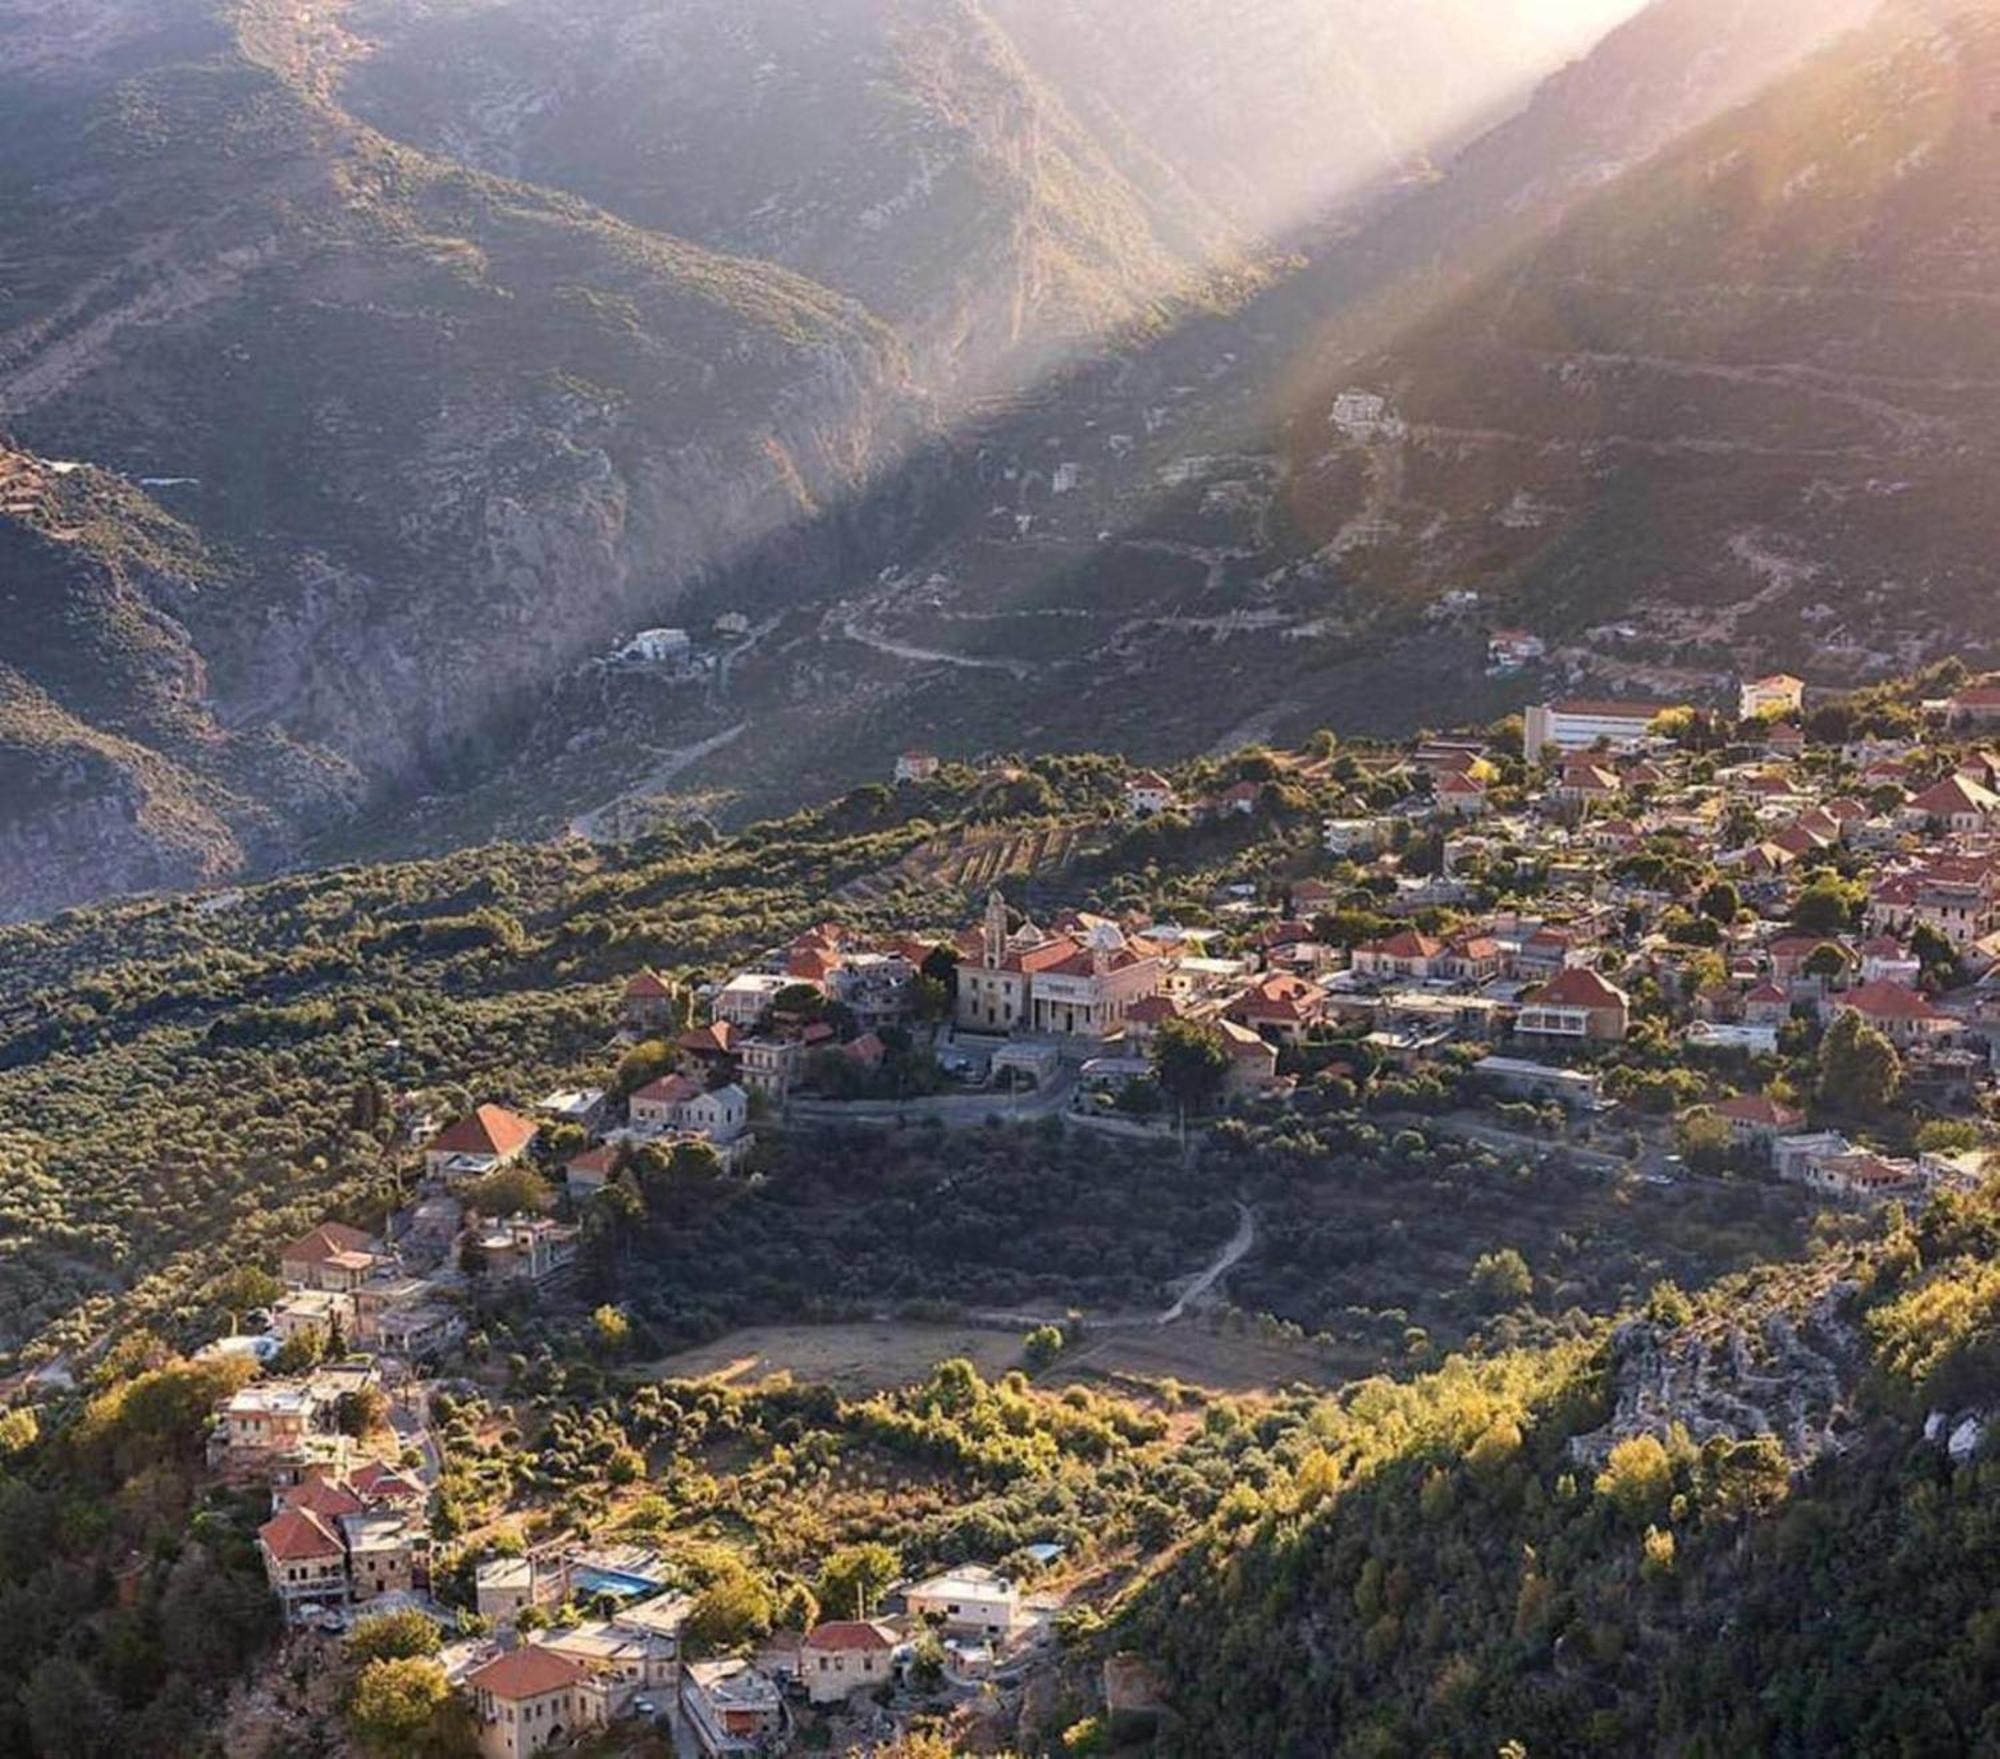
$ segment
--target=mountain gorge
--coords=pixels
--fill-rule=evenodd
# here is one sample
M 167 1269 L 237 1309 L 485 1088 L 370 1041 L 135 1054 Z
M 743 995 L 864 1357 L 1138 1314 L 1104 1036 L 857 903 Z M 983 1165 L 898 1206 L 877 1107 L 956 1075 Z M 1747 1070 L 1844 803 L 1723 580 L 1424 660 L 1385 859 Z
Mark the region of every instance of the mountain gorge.
M 1189 302 L 1256 272 L 1270 242 L 1162 157 L 1161 118 L 1127 124 L 1102 107 L 1087 123 L 1010 35 L 1005 10 L 880 4 L 589 8 L 428 6 L 382 1 L 330 10 L 267 0 L 14 7 L 0 23 L 0 417 L 24 465 L 78 459 L 130 484 L 134 529 L 182 527 L 234 584 L 190 591 L 153 574 L 124 580 L 119 604 L 184 650 L 188 708 L 212 721 L 218 738 L 160 751 L 111 674 L 87 692 L 64 673 L 59 645 L 27 641 L 9 683 L 9 753 L 32 782 L 10 812 L 10 915 L 132 883 L 188 883 L 283 859 L 369 804 L 458 792 L 533 723 L 551 687 L 637 627 L 674 618 L 690 588 L 746 567 L 795 602 L 854 561 L 847 510 L 868 486 L 903 473 L 869 509 L 877 549 L 923 504 L 926 445 L 946 412 L 1113 331 L 1157 326 Z M 1436 123 L 1439 95 L 1403 102 L 1387 80 L 1366 119 L 1336 117 L 1321 132 L 1344 143 L 1328 187 L 1418 150 Z M 16 599 L 61 597 L 63 623 L 101 645 L 115 618 L 79 554 L 42 556 Z M 1274 69 L 1260 56 L 1224 65 L 1209 86 L 1210 129 L 1251 114 L 1232 84 L 1249 63 L 1297 109 L 1316 91 L 1333 40 L 1317 32 L 1319 61 Z M 86 743 L 121 779 L 81 818 L 78 776 L 49 754 Z M 1548 32 L 1490 33 L 1510 45 L 1492 80 L 1527 80 L 1552 50 Z M 257 781 L 223 758 L 225 746 L 268 739 L 298 752 Z M 1420 9 L 1433 32 L 1466 27 L 1471 9 L 1449 0 Z M 1259 16 L 1267 37 L 1308 11 L 1274 0 Z M 1163 65 L 1214 22 L 1160 45 Z
M 0 417 L 22 461 L 82 460 L 143 529 L 180 528 L 228 590 L 128 572 L 119 601 L 185 650 L 188 703 L 214 734 L 166 749 L 112 683 L 83 694 L 30 639 L 10 659 L 8 748 L 32 783 L 9 817 L 10 915 L 134 885 L 203 882 L 300 859 L 646 822 L 660 807 L 744 816 L 862 780 L 914 736 L 970 749 L 1119 738 L 1165 756 L 1263 726 L 1400 724 L 1415 696 L 1448 687 L 1480 713 L 1475 640 L 1410 640 L 1405 615 L 1459 558 L 1406 559 L 1382 534 L 1379 491 L 1351 448 L 1310 449 L 1312 387 L 1374 381 L 1346 364 L 1396 316 L 1428 311 L 1617 174 L 1761 84 L 1862 8 L 1660 0 L 1521 105 L 1538 76 L 1630 8 L 1424 7 L 1163 6 L 1142 49 L 1103 4 L 586 5 L 184 0 L 163 9 L 96 0 L 8 13 L 0 85 Z M 597 661 L 642 626 L 707 622 L 738 613 L 751 633 L 702 688 L 606 671 Z M 79 630 L 111 614 L 76 550 L 43 555 L 34 589 Z M 79 817 L 78 739 L 122 780 Z

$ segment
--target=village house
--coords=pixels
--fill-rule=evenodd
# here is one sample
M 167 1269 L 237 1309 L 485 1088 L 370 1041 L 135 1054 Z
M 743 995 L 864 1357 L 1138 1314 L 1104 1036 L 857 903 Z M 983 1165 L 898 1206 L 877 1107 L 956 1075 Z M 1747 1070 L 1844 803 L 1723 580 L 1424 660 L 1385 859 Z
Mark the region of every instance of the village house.
M 940 768 L 940 760 L 932 752 L 913 749 L 900 754 L 894 766 L 893 778 L 897 784 L 920 784 L 928 782 L 936 776 Z
M 606 1714 L 613 1719 L 626 1714 L 637 1699 L 650 1694 L 667 1695 L 674 1689 L 679 1670 L 679 1633 L 665 1633 L 615 1618 L 588 1620 L 545 1628 L 528 1639 L 534 1645 L 583 1667 L 604 1699 Z
M 800 1673 L 812 1703 L 819 1705 L 844 1701 L 857 1692 L 879 1689 L 893 1678 L 893 1660 L 898 1640 L 893 1628 L 877 1622 L 849 1621 L 821 1624 L 808 1633 L 800 1651 Z
M 1540 637 L 1521 629 L 1496 629 L 1489 635 L 1487 669 L 1490 674 L 1500 675 L 1516 672 L 1544 658 L 1547 652 L 1546 642 Z
M 272 1517 L 259 1529 L 258 1542 L 268 1581 L 290 1623 L 330 1608 L 367 1603 L 385 1595 L 410 1591 L 429 1562 L 429 1539 L 421 1522 L 425 1496 L 420 1486 L 377 1464 L 345 1480 L 312 1474 L 279 1494 Z
M 1901 1049 L 1937 1041 L 1959 1031 L 1959 1021 L 1939 1010 L 1919 992 L 1895 983 L 1881 981 L 1862 984 L 1831 999 L 1829 1016 L 1833 1019 L 1852 1012 Z
M 1739 1096 L 1723 1101 L 1714 1108 L 1717 1116 L 1727 1122 L 1733 1143 L 1739 1148 L 1756 1151 L 1769 1160 L 1773 1144 L 1779 1137 L 1796 1133 L 1804 1127 L 1804 1113 L 1762 1094 Z
M 1983 727 L 2000 723 L 2000 683 L 1984 681 L 1962 687 L 1948 701 L 1949 718 L 1956 724 Z
M 1274 1044 L 1296 1044 L 1303 1041 L 1309 1030 L 1326 1019 L 1327 992 L 1315 983 L 1288 973 L 1269 973 L 1258 979 L 1226 1009 L 1226 1017 Z
M 1426 980 L 1436 975 L 1448 952 L 1444 942 L 1413 929 L 1404 929 L 1384 939 L 1355 946 L 1351 958 L 1351 969 L 1356 977 L 1379 981 L 1399 981 Z
M 628 1116 L 633 1130 L 651 1134 L 682 1128 L 685 1106 L 705 1091 L 702 1084 L 684 1074 L 674 1073 L 659 1078 L 633 1091 L 628 1100 Z
M 1515 1031 L 1523 1037 L 1584 1043 L 1615 1043 L 1624 1040 L 1629 1026 L 1629 996 L 1588 966 L 1572 966 L 1524 996 Z
M 1386 822 L 1372 818 L 1330 817 L 1322 822 L 1322 845 L 1328 853 L 1339 858 L 1361 859 L 1379 852 L 1388 840 Z
M 545 1284 L 567 1273 L 574 1261 L 580 1230 L 543 1216 L 516 1215 L 484 1222 L 471 1237 L 483 1274 L 494 1284 L 512 1283 Z
M 1896 813 L 1897 823 L 1907 830 L 1919 832 L 1934 824 L 1959 835 L 1990 830 L 2000 815 L 2000 794 L 1965 775 L 1957 774 L 1944 778 L 1905 803 Z
M 1157 816 L 1173 809 L 1178 802 L 1172 784 L 1163 776 L 1152 770 L 1142 770 L 1126 781 L 1124 793 L 1126 808 L 1133 816 L 1143 818 Z
M 1749 720 L 1768 715 L 1787 715 L 1799 712 L 1803 706 L 1805 686 L 1803 680 L 1781 673 L 1741 683 L 1739 690 L 1738 713 L 1741 720 Z
M 804 1038 L 760 1035 L 742 1037 L 735 1042 L 737 1082 L 750 1093 L 760 1095 L 776 1104 L 782 1104 L 798 1081 L 806 1046 Z
M 678 1022 L 680 1014 L 679 996 L 675 988 L 649 968 L 634 974 L 624 986 L 621 1002 L 621 1021 L 629 1029 L 638 1032 L 671 1030 Z
M 605 1696 L 587 1667 L 538 1645 L 525 1645 L 494 1658 L 467 1674 L 464 1681 L 479 1727 L 478 1741 L 483 1759 L 527 1759 L 609 1720 Z
M 569 1159 L 564 1168 L 566 1189 L 573 1199 L 582 1200 L 596 1195 L 609 1183 L 615 1171 L 618 1149 L 610 1144 L 599 1144 Z
M 742 1032 L 753 1031 L 768 1013 L 779 995 L 800 984 L 823 990 L 823 983 L 817 978 L 781 973 L 742 972 L 729 979 L 713 996 L 710 1005 L 714 1018 Z
M 320 1224 L 300 1239 L 280 1249 L 280 1279 L 291 1290 L 346 1293 L 383 1268 L 393 1267 L 396 1260 L 374 1237 L 336 1220 Z
M 728 1759 L 762 1752 L 768 1739 L 783 1727 L 784 1712 L 778 1684 L 748 1661 L 733 1658 L 689 1663 L 682 1672 L 680 1702 L 689 1729 L 707 1759 Z
M 1017 1585 L 986 1566 L 966 1565 L 930 1578 L 906 1591 L 905 1601 L 911 1618 L 934 1625 L 951 1634 L 970 1635 L 1004 1643 L 1021 1625 L 1021 1597 Z
M 496 1104 L 482 1104 L 469 1116 L 447 1127 L 425 1145 L 426 1170 L 433 1179 L 468 1179 L 484 1175 L 521 1159 L 540 1131 L 536 1123 Z
M 349 1597 L 346 1547 L 330 1522 L 308 1509 L 287 1508 L 260 1527 L 257 1542 L 268 1581 L 288 1623 L 296 1623 L 317 1612 L 346 1605 Z

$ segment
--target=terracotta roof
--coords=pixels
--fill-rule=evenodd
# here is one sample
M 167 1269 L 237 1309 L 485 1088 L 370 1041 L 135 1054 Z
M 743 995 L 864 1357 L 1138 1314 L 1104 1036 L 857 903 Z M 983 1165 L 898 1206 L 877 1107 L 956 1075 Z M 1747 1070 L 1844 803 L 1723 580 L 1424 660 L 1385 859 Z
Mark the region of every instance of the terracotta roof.
M 719 1020 L 683 1034 L 678 1042 L 680 1048 L 697 1054 L 712 1053 L 728 1053 L 733 1050 L 736 1030 L 729 1022 Z
M 1838 1007 L 1858 1012 L 1869 1018 L 1897 1020 L 1949 1020 L 1949 1016 L 1943 1014 L 1922 995 L 1906 986 L 1883 978 L 1855 988 L 1836 1000 Z
M 677 1073 L 660 1077 L 632 1093 L 632 1100 L 675 1107 L 697 1096 L 703 1091 L 699 1084 L 686 1076 Z
M 347 1486 L 316 1476 L 297 1485 L 284 1492 L 283 1502 L 287 1508 L 302 1510 L 330 1519 L 361 1512 L 365 1506 L 362 1497 Z
M 374 1244 L 370 1236 L 344 1223 L 330 1221 L 321 1224 L 305 1236 L 282 1249 L 280 1256 L 282 1262 L 325 1263 L 343 1253 L 370 1251 Z
M 627 1000 L 648 999 L 671 999 L 673 992 L 670 986 L 656 974 L 648 969 L 634 974 L 627 982 L 623 993 Z
M 1793 1108 L 1782 1105 L 1763 1094 L 1739 1096 L 1720 1103 L 1715 1109 L 1718 1115 L 1731 1121 L 1763 1126 L 1782 1127 L 1799 1122 L 1804 1114 Z
M 1404 929 L 1379 941 L 1361 946 L 1357 951 L 1375 956 L 1399 959 L 1434 959 L 1446 951 L 1444 943 L 1417 930 Z
M 547 1648 L 531 1643 L 502 1655 L 467 1674 L 465 1683 L 476 1691 L 484 1691 L 497 1698 L 515 1701 L 538 1697 L 574 1685 L 588 1676 L 584 1666 Z
M 1626 995 L 1588 966 L 1571 966 L 1534 991 L 1528 999 L 1535 1003 L 1592 1009 L 1620 1007 L 1627 1003 Z
M 584 1151 L 570 1159 L 566 1164 L 566 1170 L 580 1172 L 587 1176 L 608 1176 L 613 1169 L 616 1157 L 616 1150 L 608 1145 L 601 1145 Z
M 308 1510 L 288 1507 L 259 1529 L 259 1541 L 272 1558 L 286 1562 L 295 1562 L 332 1556 L 344 1556 L 345 1549 L 340 1539 L 320 1517 Z
M 818 1625 L 806 1636 L 804 1648 L 809 1651 L 855 1652 L 893 1650 L 896 1640 L 886 1627 L 870 1622 L 843 1621 Z
M 456 1122 L 430 1141 L 429 1151 L 460 1154 L 511 1156 L 520 1151 L 537 1133 L 537 1124 L 496 1104 L 482 1104 L 469 1116 Z
M 1171 785 L 1166 778 L 1153 771 L 1145 770 L 1137 773 L 1130 778 L 1126 785 L 1128 790 L 1170 791 Z
M 2000 798 L 1990 790 L 1961 776 L 1954 775 L 1939 782 L 1916 796 L 1909 808 L 1939 818 L 1968 813 L 1988 814 L 2000 809 Z
M 1128 1023 L 1147 1025 L 1180 1018 L 1183 1013 L 1178 1003 L 1167 995 L 1157 994 L 1137 1000 L 1128 1008 L 1126 1016 Z
M 371 1501 L 422 1499 L 425 1494 L 423 1485 L 381 1461 L 370 1461 L 351 1473 L 350 1482 L 358 1493 Z

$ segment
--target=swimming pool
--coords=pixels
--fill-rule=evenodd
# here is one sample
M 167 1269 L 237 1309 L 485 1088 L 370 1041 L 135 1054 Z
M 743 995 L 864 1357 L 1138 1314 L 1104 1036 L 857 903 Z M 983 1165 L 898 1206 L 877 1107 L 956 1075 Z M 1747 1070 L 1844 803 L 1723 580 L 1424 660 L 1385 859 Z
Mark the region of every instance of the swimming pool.
M 582 1566 L 574 1569 L 571 1575 L 571 1592 L 577 1598 L 591 1598 L 603 1593 L 630 1599 L 646 1598 L 661 1591 L 666 1583 L 635 1574 L 606 1568 Z

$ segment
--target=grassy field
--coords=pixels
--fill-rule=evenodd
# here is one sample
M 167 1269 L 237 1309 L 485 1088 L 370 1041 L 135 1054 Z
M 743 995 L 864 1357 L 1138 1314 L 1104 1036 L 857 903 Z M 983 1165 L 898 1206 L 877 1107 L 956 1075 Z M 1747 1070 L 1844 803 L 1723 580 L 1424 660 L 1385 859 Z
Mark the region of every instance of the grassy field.
M 969 1325 L 942 1325 L 887 1321 L 849 1324 L 750 1327 L 652 1362 L 643 1371 L 647 1378 L 704 1380 L 748 1388 L 783 1373 L 805 1383 L 830 1385 L 850 1395 L 904 1387 L 924 1380 L 939 1362 L 960 1356 L 971 1361 L 989 1379 L 1020 1365 L 1023 1340 L 1017 1334 Z

